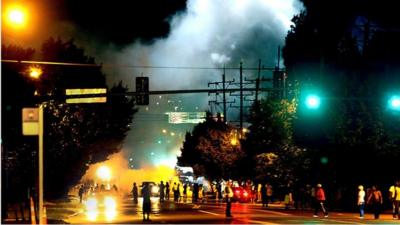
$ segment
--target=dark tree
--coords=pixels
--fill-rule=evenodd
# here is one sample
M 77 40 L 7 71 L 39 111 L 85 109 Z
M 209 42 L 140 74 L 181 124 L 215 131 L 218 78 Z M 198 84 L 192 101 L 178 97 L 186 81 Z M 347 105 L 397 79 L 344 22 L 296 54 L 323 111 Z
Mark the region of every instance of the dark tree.
M 206 119 L 206 121 L 195 126 L 192 132 L 186 134 L 183 146 L 181 149 L 182 153 L 180 157 L 178 157 L 178 165 L 183 166 L 189 166 L 193 167 L 196 176 L 204 176 L 211 180 L 230 179 L 238 178 L 238 163 L 244 155 L 239 143 L 236 129 L 228 125 L 219 118 L 215 119 L 208 112 Z

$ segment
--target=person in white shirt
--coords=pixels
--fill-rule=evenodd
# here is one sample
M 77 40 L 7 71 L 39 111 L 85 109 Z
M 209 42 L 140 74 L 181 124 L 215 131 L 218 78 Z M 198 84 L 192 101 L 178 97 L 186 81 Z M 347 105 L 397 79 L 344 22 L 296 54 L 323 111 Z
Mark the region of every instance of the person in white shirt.
M 360 217 L 358 218 L 363 219 L 364 217 L 365 200 L 365 194 L 364 187 L 361 185 L 359 185 L 358 188 L 359 189 L 358 196 L 358 203 L 360 215 Z

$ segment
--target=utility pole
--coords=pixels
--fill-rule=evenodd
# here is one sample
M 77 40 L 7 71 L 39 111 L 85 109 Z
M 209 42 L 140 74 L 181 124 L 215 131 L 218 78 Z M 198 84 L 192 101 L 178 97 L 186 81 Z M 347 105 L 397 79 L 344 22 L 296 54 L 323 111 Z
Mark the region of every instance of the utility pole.
M 225 79 L 225 65 L 224 65 L 222 78 L 223 94 L 223 110 L 224 122 L 227 122 L 227 117 L 226 102 L 226 93 L 225 89 L 226 91 L 225 84 L 226 80 Z
M 240 62 L 240 131 L 242 134 L 243 126 L 243 73 L 242 62 Z
M 258 95 L 260 83 L 261 69 L 261 59 L 259 59 L 258 74 L 256 81 L 256 88 L 255 97 L 255 101 L 258 102 Z

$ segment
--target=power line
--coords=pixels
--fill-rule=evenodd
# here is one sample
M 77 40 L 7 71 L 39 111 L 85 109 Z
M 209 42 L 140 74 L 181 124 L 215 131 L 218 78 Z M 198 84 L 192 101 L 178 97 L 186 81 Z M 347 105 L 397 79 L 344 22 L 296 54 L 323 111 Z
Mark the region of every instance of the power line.
M 139 65 L 117 64 L 95 64 L 83 63 L 61 62 L 42 61 L 22 60 L 14 60 L 2 59 L 1 61 L 5 63 L 13 63 L 30 64 L 51 65 L 70 66 L 93 67 L 108 67 L 131 68 L 154 69 L 168 69 L 191 70 L 222 70 L 225 68 L 223 67 L 214 67 L 192 66 L 165 66 Z M 242 68 L 242 70 L 258 70 L 261 68 L 249 67 L 247 68 Z M 237 70 L 241 67 L 225 67 L 226 70 Z M 262 67 L 261 70 L 274 70 L 274 67 Z

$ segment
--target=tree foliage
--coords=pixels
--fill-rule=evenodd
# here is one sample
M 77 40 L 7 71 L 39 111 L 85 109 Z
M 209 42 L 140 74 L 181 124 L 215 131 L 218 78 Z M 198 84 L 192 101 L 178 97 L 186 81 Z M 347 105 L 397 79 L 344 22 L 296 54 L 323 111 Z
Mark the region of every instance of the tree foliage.
M 400 45 L 397 40 L 400 24 L 396 21 L 390 19 L 393 15 L 378 13 L 378 9 L 384 9 L 389 12 L 394 5 L 389 2 L 382 4 L 372 0 L 363 3 L 364 7 L 359 7 L 359 1 L 312 1 L 304 0 L 305 10 L 293 18 L 294 25 L 288 33 L 283 53 L 286 67 L 292 80 L 298 80 L 302 85 L 311 84 L 320 87 L 326 94 L 325 104 L 329 106 L 329 111 L 322 112 L 319 118 L 309 116 L 299 115 L 296 123 L 300 124 L 295 129 L 296 142 L 301 141 L 301 145 L 315 150 L 312 158 L 314 167 L 312 175 L 317 179 L 324 178 L 328 183 L 336 182 L 345 185 L 353 185 L 358 182 L 383 183 L 387 182 L 395 177 L 394 166 L 399 159 L 399 129 L 392 125 L 398 121 L 398 117 L 387 110 L 385 98 L 394 90 L 398 90 L 400 82 L 398 76 L 393 76 L 400 70 L 397 62 Z M 325 164 L 319 162 L 321 158 L 326 157 L 329 162 Z M 375 176 L 377 168 L 385 173 Z M 337 17 L 339 10 L 341 15 Z
M 242 158 L 244 154 L 240 147 L 239 142 L 235 143 L 235 139 L 238 138 L 236 129 L 229 125 L 228 125 L 219 118 L 216 120 L 208 113 L 205 122 L 201 123 L 194 127 L 193 131 L 186 134 L 182 149 L 181 150 L 182 154 L 178 159 L 178 165 L 183 166 L 192 166 L 196 175 L 199 176 L 205 176 L 211 180 L 228 179 L 237 178 L 238 163 Z
M 88 67 L 53 65 L 42 65 L 43 74 L 39 80 L 31 80 L 25 70 L 25 65 L 2 63 L 2 73 L 3 79 L 2 86 L 3 94 L 2 121 L 7 121 L 2 125 L 3 133 L 3 149 L 6 156 L 2 161 L 9 166 L 6 172 L 7 176 L 11 176 L 15 178 L 6 180 L 6 193 L 15 193 L 11 190 L 17 186 L 26 190 L 16 194 L 21 195 L 26 193 L 27 188 L 35 186 L 37 150 L 37 141 L 35 137 L 22 136 L 21 125 L 21 112 L 23 107 L 33 106 L 44 101 L 44 126 L 45 194 L 47 198 L 60 197 L 66 194 L 70 187 L 76 184 L 87 169 L 90 164 L 106 160 L 110 154 L 120 151 L 123 142 L 136 111 L 133 101 L 126 96 L 127 89 L 121 82 L 108 90 L 107 104 L 65 104 L 63 97 L 65 88 L 80 88 L 107 87 L 104 75 L 101 71 L 101 67 Z M 85 55 L 84 50 L 76 46 L 72 40 L 65 42 L 60 39 L 51 38 L 44 42 L 42 49 L 42 59 L 46 61 L 84 63 L 95 63 L 94 58 Z M 33 56 L 32 50 L 11 46 L 3 49 L 10 56 L 28 60 Z M 12 180 L 23 180 L 18 184 Z
M 255 103 L 252 110 L 250 120 L 251 124 L 248 132 L 243 142 L 244 149 L 246 153 L 246 158 L 245 165 L 249 169 L 247 173 L 253 178 L 259 181 L 266 181 L 274 183 L 279 186 L 286 186 L 287 184 L 297 182 L 301 177 L 307 168 L 308 162 L 305 156 L 305 150 L 296 146 L 293 142 L 293 119 L 294 121 L 297 105 L 297 100 L 279 100 L 268 99 L 260 101 L 262 103 Z

